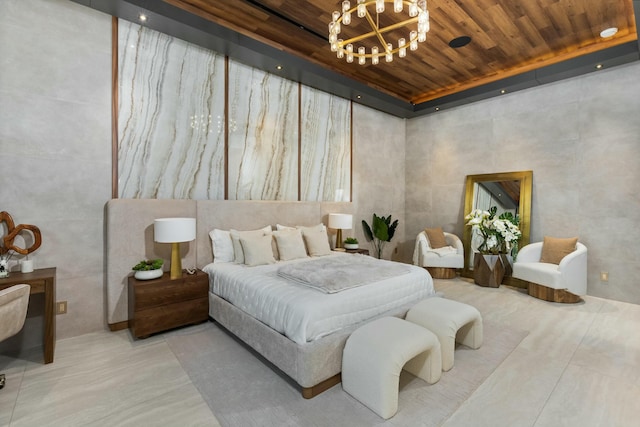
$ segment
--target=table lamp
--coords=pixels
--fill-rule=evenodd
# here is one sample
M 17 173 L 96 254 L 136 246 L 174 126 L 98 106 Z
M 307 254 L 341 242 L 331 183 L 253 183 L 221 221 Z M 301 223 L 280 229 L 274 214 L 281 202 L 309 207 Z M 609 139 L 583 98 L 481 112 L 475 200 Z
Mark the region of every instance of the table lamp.
M 195 240 L 196 236 L 196 222 L 195 218 L 161 218 L 154 221 L 154 241 L 160 243 L 172 243 L 171 253 L 170 276 L 171 279 L 177 279 L 182 277 L 182 268 L 179 242 L 186 242 Z
M 351 229 L 353 219 L 351 214 L 330 213 L 328 220 L 328 227 L 333 229 L 337 229 L 336 242 L 335 248 L 343 248 L 342 229 Z

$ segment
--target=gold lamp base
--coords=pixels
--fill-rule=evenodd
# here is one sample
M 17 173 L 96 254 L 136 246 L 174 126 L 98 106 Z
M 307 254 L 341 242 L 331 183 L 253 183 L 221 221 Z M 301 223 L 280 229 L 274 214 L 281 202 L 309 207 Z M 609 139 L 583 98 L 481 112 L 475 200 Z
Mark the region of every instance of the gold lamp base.
M 174 242 L 172 245 L 171 254 L 170 277 L 171 280 L 178 279 L 182 277 L 182 268 L 179 243 Z
M 342 229 L 337 229 L 336 240 L 336 248 L 343 248 Z

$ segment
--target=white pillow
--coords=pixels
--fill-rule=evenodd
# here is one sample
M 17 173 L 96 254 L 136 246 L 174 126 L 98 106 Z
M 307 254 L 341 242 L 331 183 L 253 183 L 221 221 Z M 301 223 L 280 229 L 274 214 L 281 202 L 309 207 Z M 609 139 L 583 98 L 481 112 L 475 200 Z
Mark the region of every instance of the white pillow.
M 235 257 L 235 262 L 242 264 L 244 263 L 244 255 L 240 240 L 241 237 L 247 238 L 254 237 L 260 237 L 268 234 L 271 235 L 272 231 L 271 226 L 266 226 L 262 228 L 257 230 L 244 231 L 240 231 L 232 229 L 230 231 Z
M 273 237 L 270 233 L 262 236 L 248 237 L 240 237 L 240 241 L 244 255 L 244 264 L 248 266 L 255 266 L 275 263 L 275 259 L 273 255 L 272 244 Z
M 331 249 L 329 244 L 328 237 L 326 231 L 310 230 L 303 230 L 303 236 L 306 246 L 308 254 L 313 257 L 316 256 L 322 256 L 331 254 Z
M 276 230 L 281 231 L 281 230 L 310 229 L 326 230 L 326 226 L 322 223 L 319 224 L 315 226 L 305 227 L 307 226 L 300 226 L 292 227 L 279 224 L 276 224 Z
M 273 232 L 278 247 L 279 257 L 283 261 L 307 257 L 307 254 L 301 231 L 294 229 L 292 230 L 282 230 Z
M 230 231 L 215 229 L 209 232 L 212 243 L 212 247 L 214 259 L 214 263 L 230 262 L 234 262 L 235 257 L 234 253 L 234 249 L 230 233 Z

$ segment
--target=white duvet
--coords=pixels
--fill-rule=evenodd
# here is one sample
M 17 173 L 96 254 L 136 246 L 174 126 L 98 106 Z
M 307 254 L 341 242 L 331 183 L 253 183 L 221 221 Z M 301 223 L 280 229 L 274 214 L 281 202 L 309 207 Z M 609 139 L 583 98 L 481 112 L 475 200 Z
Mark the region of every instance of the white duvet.
M 211 263 L 202 269 L 209 274 L 210 291 L 228 301 L 240 309 L 296 342 L 302 344 L 322 337 L 333 332 L 411 302 L 425 298 L 435 293 L 431 276 L 422 268 L 411 265 L 409 273 L 332 294 L 328 294 L 293 282 L 279 276 L 277 271 L 282 265 L 307 261 L 315 258 L 301 259 L 254 267 L 231 263 Z M 338 253 L 329 257 L 350 256 L 364 256 Z M 391 261 L 381 261 L 382 265 Z

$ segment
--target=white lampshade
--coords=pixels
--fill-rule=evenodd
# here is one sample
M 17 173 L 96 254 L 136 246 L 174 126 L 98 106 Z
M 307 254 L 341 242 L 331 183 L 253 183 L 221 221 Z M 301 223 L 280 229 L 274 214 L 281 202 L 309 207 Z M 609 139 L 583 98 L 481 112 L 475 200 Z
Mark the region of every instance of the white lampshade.
M 161 218 L 154 221 L 154 241 L 161 243 L 169 243 L 186 242 L 195 240 L 196 236 L 196 222 L 195 218 Z
M 159 243 L 171 243 L 171 258 L 170 277 L 172 280 L 182 277 L 182 267 L 179 243 L 195 240 L 196 236 L 196 222 L 195 218 L 161 218 L 154 221 L 154 240 Z
M 351 229 L 353 222 L 353 216 L 350 214 L 330 213 L 328 220 L 328 227 L 334 229 Z

